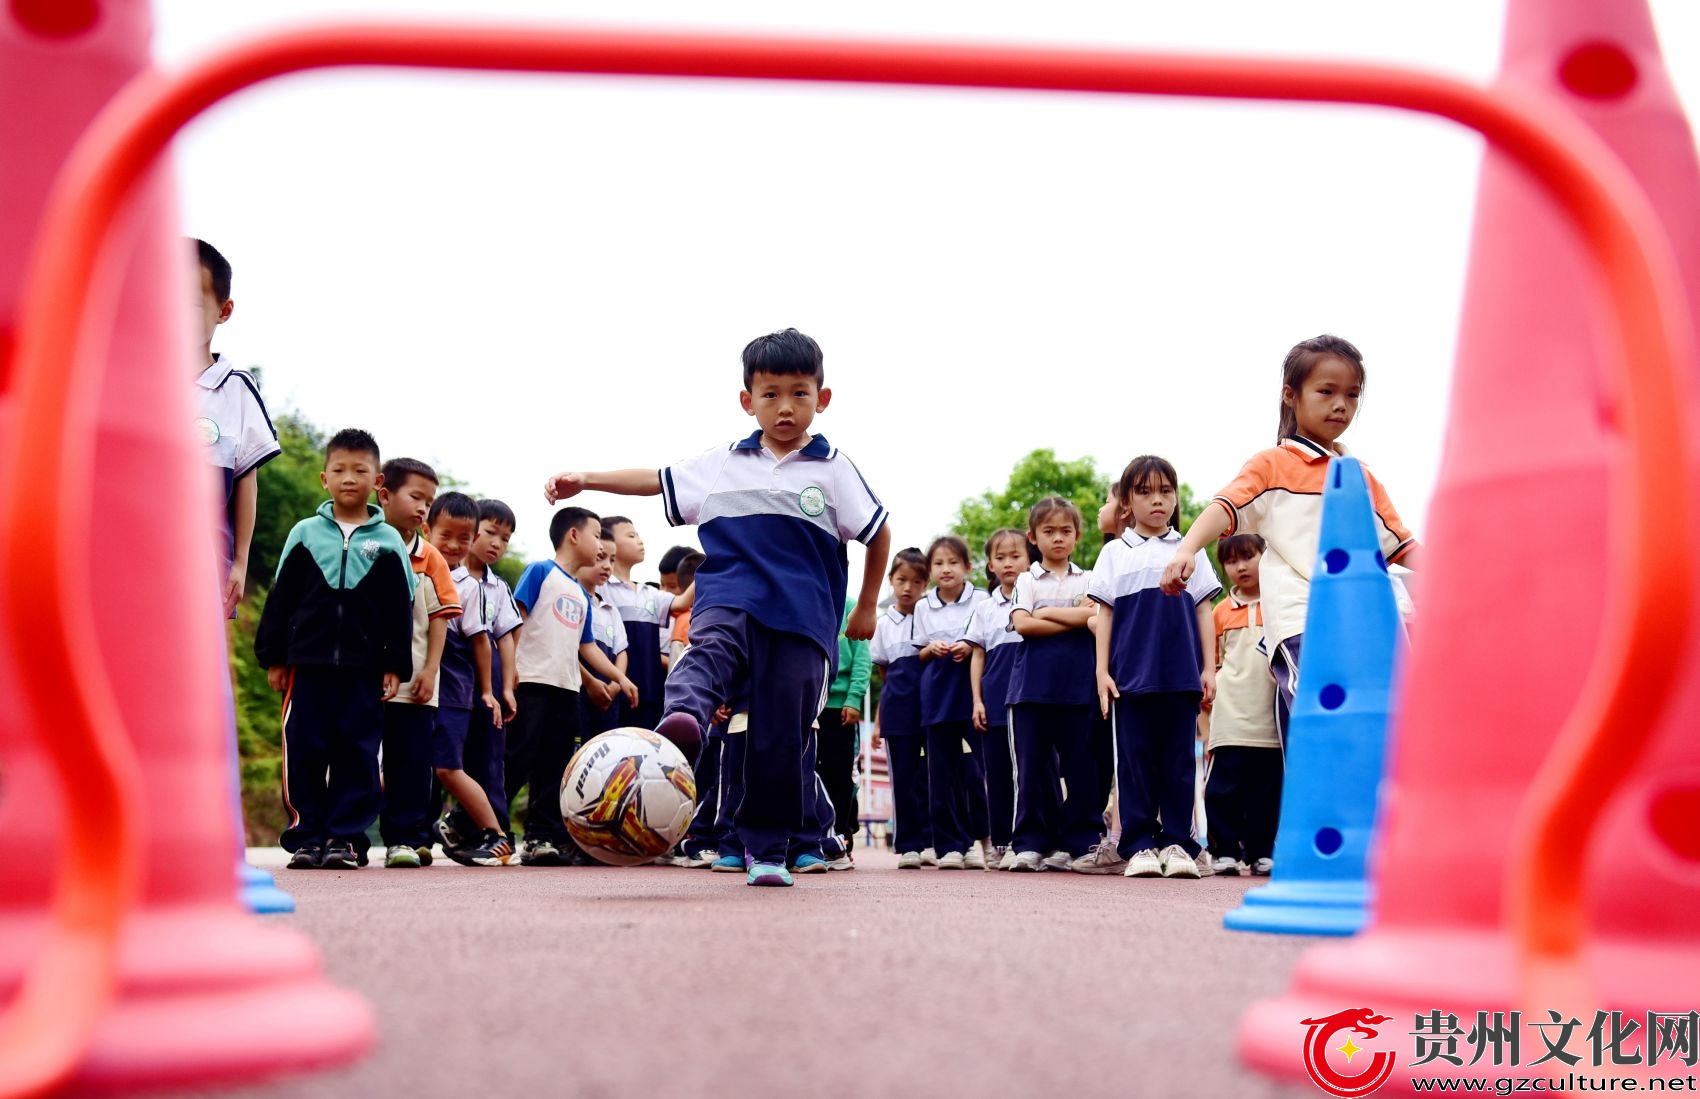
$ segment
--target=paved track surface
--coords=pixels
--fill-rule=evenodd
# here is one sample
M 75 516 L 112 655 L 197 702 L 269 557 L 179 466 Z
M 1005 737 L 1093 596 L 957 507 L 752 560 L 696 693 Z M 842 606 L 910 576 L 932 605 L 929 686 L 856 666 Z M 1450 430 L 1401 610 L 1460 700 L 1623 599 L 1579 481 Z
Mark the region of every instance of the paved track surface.
M 299 901 L 296 915 L 278 918 L 316 941 L 331 979 L 364 993 L 377 1009 L 379 1048 L 352 1068 L 243 1088 L 178 1093 L 233 1099 L 466 1096 L 475 1099 L 535 1097 L 887 1097 L 1304 1096 L 1317 1091 L 1276 1085 L 1239 1067 L 1232 1056 L 1235 1022 L 1247 1003 L 1283 990 L 1292 962 L 1311 940 L 1225 932 L 1220 919 L 1250 884 L 1235 877 L 1189 882 L 1072 875 L 897 870 L 890 854 L 860 851 L 856 872 L 802 877 L 792 889 L 748 889 L 740 876 L 669 868 L 474 869 L 444 862 L 420 871 L 278 872 L 278 882 Z

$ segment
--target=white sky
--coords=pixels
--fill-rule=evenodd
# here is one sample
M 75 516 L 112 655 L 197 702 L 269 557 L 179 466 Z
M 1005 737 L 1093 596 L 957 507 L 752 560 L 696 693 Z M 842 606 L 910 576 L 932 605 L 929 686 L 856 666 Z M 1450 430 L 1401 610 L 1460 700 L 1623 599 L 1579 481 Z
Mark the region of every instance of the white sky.
M 740 349 L 753 336 L 793 324 L 822 342 L 834 401 L 816 427 L 851 455 L 891 509 L 895 546 L 923 543 L 947 527 L 961 498 L 1003 485 L 1015 460 L 1038 446 L 1115 471 L 1139 452 L 1166 455 L 1198 493 L 1209 495 L 1274 436 L 1280 359 L 1295 341 L 1330 330 L 1358 343 L 1370 367 L 1365 406 L 1345 441 L 1370 463 L 1420 537 L 1438 464 L 1480 141 L 1450 124 L 1377 110 L 987 92 L 606 78 L 425 74 L 368 70 L 282 79 L 228 101 L 184 132 L 176 156 L 185 232 L 211 240 L 234 262 L 236 311 L 213 347 L 264 372 L 267 401 L 329 428 L 369 428 L 389 456 L 420 456 L 517 509 L 521 553 L 548 555 L 542 478 L 557 469 L 663 465 L 754 429 L 737 405 Z M 966 39 L 1383 60 L 1487 81 L 1497 66 L 1502 5 L 1475 0 L 1399 5 L 1331 2 L 1158 4 L 867 3 L 813 8 L 775 2 L 610 4 L 484 0 L 485 19 Z M 157 55 L 170 63 L 311 15 L 459 16 L 460 2 L 157 0 Z M 1700 4 L 1655 0 L 1665 58 L 1692 117 L 1700 112 Z M 666 527 L 658 501 L 588 495 L 587 507 L 634 516 L 650 548 L 646 579 L 665 546 L 694 538 Z

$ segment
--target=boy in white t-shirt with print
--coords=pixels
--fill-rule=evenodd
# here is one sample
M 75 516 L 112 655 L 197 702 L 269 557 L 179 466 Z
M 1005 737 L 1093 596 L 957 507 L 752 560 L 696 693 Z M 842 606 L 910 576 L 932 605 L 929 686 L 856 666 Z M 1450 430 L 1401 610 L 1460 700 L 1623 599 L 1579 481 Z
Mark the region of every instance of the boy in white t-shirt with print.
M 567 506 L 556 513 L 549 528 L 555 559 L 527 566 L 513 594 L 526 623 L 515 650 L 517 712 L 509 727 L 505 768 L 509 805 L 520 787 L 530 783 L 531 793 L 520 860 L 523 865 L 562 865 L 569 861 L 572 848 L 559 807 L 559 788 L 567 763 L 582 740 L 578 697 L 582 686 L 580 661 L 620 690 L 629 706 L 639 702 L 637 687 L 595 645 L 592 598 L 576 577 L 579 570 L 596 562 L 602 520 L 587 509 Z

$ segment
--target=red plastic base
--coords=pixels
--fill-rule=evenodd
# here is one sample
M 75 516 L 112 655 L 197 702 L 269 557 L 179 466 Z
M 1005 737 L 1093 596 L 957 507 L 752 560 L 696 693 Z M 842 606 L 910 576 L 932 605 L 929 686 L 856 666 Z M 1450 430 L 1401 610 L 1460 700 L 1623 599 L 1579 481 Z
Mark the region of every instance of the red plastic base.
M 1372 1049 L 1395 1051 L 1399 1064 L 1378 1094 L 1410 1094 L 1412 1075 L 1487 1079 L 1566 1075 L 1590 1070 L 1592 1051 L 1586 1036 L 1596 1010 L 1617 1010 L 1644 1022 L 1648 1011 L 1686 1012 L 1694 1009 L 1695 990 L 1700 988 L 1700 952 L 1683 943 L 1595 941 L 1588 956 L 1599 1002 L 1577 1006 L 1515 1003 L 1514 964 L 1509 942 L 1501 936 L 1462 932 L 1417 934 L 1371 929 L 1355 940 L 1316 947 L 1300 958 L 1287 994 L 1255 1004 L 1241 1019 L 1237 1049 L 1242 1061 L 1258 1071 L 1303 1082 L 1307 1080 L 1302 1051 L 1308 1030 L 1300 1021 L 1362 1006 L 1392 1019 L 1382 1027 Z M 1522 1010 L 1521 1065 L 1492 1066 L 1490 1054 L 1474 1067 L 1467 1065 L 1473 1050 L 1462 1038 L 1457 1045 L 1467 1066 L 1457 1067 L 1440 1058 L 1413 1069 L 1415 1017 L 1437 1010 L 1459 1016 L 1458 1026 L 1467 1034 L 1479 1012 Z M 1532 1022 L 1547 1020 L 1546 1008 L 1561 1008 L 1583 1020 L 1568 1048 L 1583 1059 L 1574 1069 L 1556 1060 L 1531 1068 L 1529 1063 L 1546 1053 Z M 1666 1066 L 1606 1066 L 1599 1071 L 1616 1076 L 1686 1075 L 1694 1071 L 1677 1060 Z
M 120 989 L 85 1061 L 67 1085 L 71 1093 L 105 1092 L 142 1086 L 181 1085 L 307 1070 L 350 1061 L 371 1049 L 376 1036 L 372 1011 L 360 997 L 329 984 L 321 974 L 315 948 L 297 932 L 264 924 L 225 906 L 150 910 L 131 919 L 122 948 Z M 41 919 L 0 912 L 0 1004 L 14 995 L 26 959 L 42 934 Z

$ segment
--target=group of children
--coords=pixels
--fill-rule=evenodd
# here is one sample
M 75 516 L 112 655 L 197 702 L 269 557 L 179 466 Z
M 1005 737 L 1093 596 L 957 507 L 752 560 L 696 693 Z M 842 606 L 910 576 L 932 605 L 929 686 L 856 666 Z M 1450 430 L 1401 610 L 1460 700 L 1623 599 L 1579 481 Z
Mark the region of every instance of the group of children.
M 1355 416 L 1365 377 L 1361 355 L 1348 341 L 1326 335 L 1297 345 L 1284 362 L 1279 444 L 1254 456 L 1181 537 L 1177 520 L 1179 476 L 1166 460 L 1148 455 L 1133 459 L 1112 486 L 1097 520 L 1107 540 L 1090 572 L 1071 561 L 1085 526 L 1075 503 L 1053 495 L 1031 506 L 1026 530 L 1000 529 L 984 545 L 987 591 L 969 587 L 970 553 L 962 539 L 940 536 L 928 548 L 899 550 L 891 570 L 892 603 L 874 637 L 873 661 L 885 674 L 876 726 L 890 765 L 899 867 L 975 868 L 1177 878 L 1271 872 L 1288 717 L 1296 687 L 1311 564 L 1319 538 L 1321 495 L 1329 456 L 1346 453 L 1337 440 Z M 1378 482 L 1369 477 L 1379 539 L 1385 560 L 1412 567 L 1417 547 Z M 1207 727 L 1205 804 L 1208 838 L 1195 829 L 1195 736 Z M 1229 597 L 1212 606 L 1221 589 L 1203 548 L 1220 537 L 1219 561 L 1233 584 Z M 1215 857 L 1201 861 L 1206 838 Z
M 1335 336 L 1300 343 L 1284 364 L 1280 445 L 1255 455 L 1182 537 L 1177 526 L 1178 474 L 1166 460 L 1145 455 L 1128 463 L 1098 517 L 1107 541 L 1089 573 L 1071 562 L 1085 525 L 1074 503 L 1054 496 L 1032 505 L 1026 530 L 1000 529 L 985 544 L 987 591 L 972 586 L 970 547 L 953 535 L 895 555 L 889 608 L 876 613 L 891 540 L 884 506 L 851 460 L 810 428 L 831 400 L 819 344 L 791 328 L 752 341 L 743 351 L 742 409 L 759 422 L 754 434 L 670 467 L 551 475 L 543 488 L 551 504 L 587 490 L 661 497 L 670 523 L 697 526 L 704 553 L 670 552 L 663 590 L 631 582 L 645 546 L 630 520 L 563 506 L 550 522 L 554 558 L 528 565 L 512 592 L 494 570 L 517 526 L 511 507 L 439 489 L 430 466 L 405 457 L 384 462 L 372 436 L 350 428 L 330 438 L 321 479 L 330 499 L 289 533 L 255 639 L 255 655 L 284 699 L 284 844 L 293 868 L 352 869 L 368 861 L 368 829 L 377 820 L 389 868 L 428 865 L 434 843 L 465 865 L 505 865 L 516 855 L 508 806 L 530 785 L 520 863 L 547 866 L 582 860 L 559 814 L 558 784 L 573 750 L 593 733 L 627 724 L 656 729 L 696 762 L 700 806 L 677 864 L 744 872 L 749 885 L 791 885 L 793 873 L 848 868 L 855 817 L 815 774 L 822 735 L 835 763 L 860 717 L 860 673 L 845 664 L 844 643 L 866 641 L 884 677 L 874 734 L 889 758 L 899 865 L 1198 878 L 1201 845 L 1193 827 L 1194 738 L 1201 707 L 1211 711 L 1206 800 L 1216 872 L 1268 873 L 1325 467 L 1356 411 L 1365 376 L 1358 350 Z M 252 379 L 219 366 L 211 332 L 230 315 L 228 264 L 201 241 L 202 410 L 224 401 L 237 411 L 200 426 L 226 472 L 226 561 L 238 579 L 254 524 L 253 471 L 278 448 Z M 1411 565 L 1416 548 L 1378 483 L 1370 479 L 1385 559 Z M 861 593 L 848 601 L 848 542 L 868 547 Z M 1226 600 L 1202 548 L 1216 537 L 1233 590 Z

